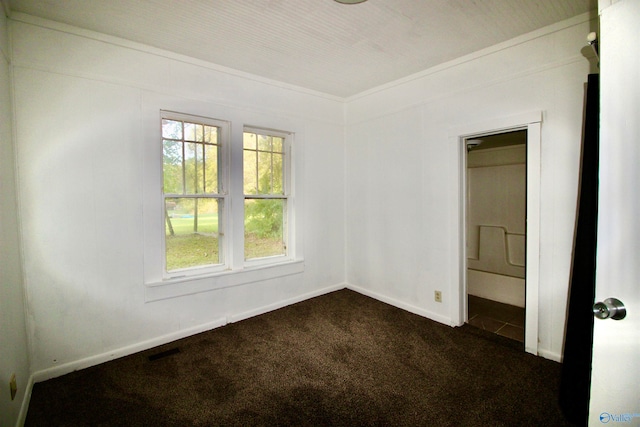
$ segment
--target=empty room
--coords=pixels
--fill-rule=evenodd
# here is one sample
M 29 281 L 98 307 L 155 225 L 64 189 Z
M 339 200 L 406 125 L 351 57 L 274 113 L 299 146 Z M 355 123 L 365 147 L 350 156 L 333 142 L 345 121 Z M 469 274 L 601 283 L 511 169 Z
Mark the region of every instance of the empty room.
M 638 62 L 627 40 L 637 40 L 640 9 L 636 0 L 490 1 L 412 0 L 187 0 L 0 0 L 0 232 L 0 425 L 545 425 L 593 425 L 640 420 L 637 358 L 640 342 L 638 278 L 637 169 Z

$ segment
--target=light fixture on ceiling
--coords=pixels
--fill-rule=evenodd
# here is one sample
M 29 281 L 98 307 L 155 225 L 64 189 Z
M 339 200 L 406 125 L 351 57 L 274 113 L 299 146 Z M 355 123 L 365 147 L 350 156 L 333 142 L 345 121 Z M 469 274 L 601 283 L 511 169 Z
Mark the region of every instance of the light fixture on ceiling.
M 361 3 L 367 1 L 365 0 L 334 0 L 337 2 L 343 4 L 356 4 Z

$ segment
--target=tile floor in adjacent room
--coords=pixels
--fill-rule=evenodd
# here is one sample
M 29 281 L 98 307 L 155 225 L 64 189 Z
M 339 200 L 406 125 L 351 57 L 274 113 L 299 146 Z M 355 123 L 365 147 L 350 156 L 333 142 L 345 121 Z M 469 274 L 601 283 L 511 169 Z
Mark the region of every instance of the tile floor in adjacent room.
M 524 343 L 524 333 L 525 309 L 523 308 L 485 299 L 476 296 L 468 295 L 468 324 L 505 337 L 519 341 Z

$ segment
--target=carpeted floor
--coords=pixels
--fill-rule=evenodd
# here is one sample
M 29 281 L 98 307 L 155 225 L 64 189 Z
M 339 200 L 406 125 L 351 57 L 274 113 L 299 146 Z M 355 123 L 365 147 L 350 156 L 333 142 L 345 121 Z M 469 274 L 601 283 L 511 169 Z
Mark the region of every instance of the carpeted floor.
M 557 405 L 560 373 L 560 364 L 524 353 L 519 343 L 470 327 L 450 328 L 348 290 L 341 290 L 237 323 L 34 385 L 26 426 L 433 426 L 567 426 Z

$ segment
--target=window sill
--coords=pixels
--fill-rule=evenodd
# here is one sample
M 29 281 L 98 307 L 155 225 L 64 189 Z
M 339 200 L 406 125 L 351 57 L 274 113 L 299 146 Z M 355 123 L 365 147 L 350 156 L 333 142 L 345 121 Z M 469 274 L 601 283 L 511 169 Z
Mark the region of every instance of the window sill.
M 243 270 L 226 271 L 219 273 L 171 279 L 155 282 L 145 283 L 145 302 L 149 302 L 167 299 L 235 286 L 292 275 L 302 273 L 304 269 L 304 260 L 296 260 L 269 265 L 243 268 Z

